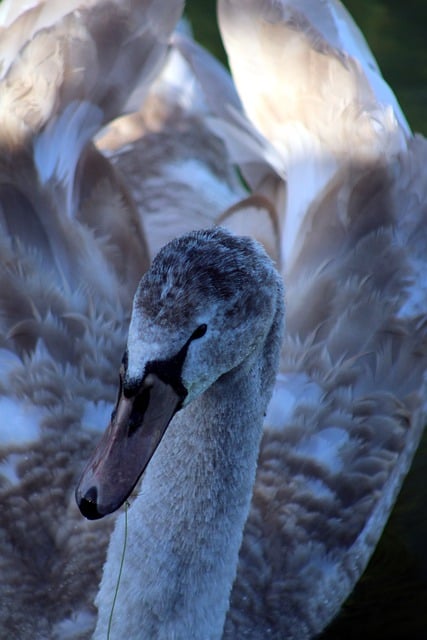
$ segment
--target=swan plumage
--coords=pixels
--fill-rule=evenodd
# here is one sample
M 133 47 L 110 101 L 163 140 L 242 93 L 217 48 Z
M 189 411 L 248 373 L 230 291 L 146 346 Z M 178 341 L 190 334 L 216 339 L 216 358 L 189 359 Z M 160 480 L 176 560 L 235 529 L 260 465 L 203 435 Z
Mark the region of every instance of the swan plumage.
M 68 3 L 38 3 L 7 26 L 7 48 L 14 54 L 2 65 L 0 169 L 1 281 L 1 407 L 3 423 L 1 441 L 1 564 L 4 588 L 1 599 L 1 634 L 13 638 L 87 638 L 93 626 L 95 609 L 93 603 L 110 525 L 87 529 L 74 506 L 73 489 L 85 449 L 88 455 L 97 423 L 107 417 L 115 392 L 116 373 L 110 376 L 120 356 L 134 290 L 150 259 L 136 208 L 122 179 L 90 142 L 95 126 L 119 113 L 128 94 L 120 91 L 121 82 L 141 82 L 144 39 L 136 36 L 144 9 L 139 3 L 78 3 L 78 12 Z M 175 11 L 178 16 L 182 6 L 168 1 L 165 7 L 152 3 L 153 13 L 161 11 L 157 52 L 148 46 L 146 72 L 158 65 L 166 51 L 166 17 Z M 127 63 L 128 54 L 140 59 L 137 69 Z M 18 4 L 2 2 L 3 15 Z M 115 66 L 107 58 L 108 49 L 115 57 Z M 148 38 L 155 45 L 153 33 Z
M 285 278 L 287 333 L 265 425 L 251 507 L 229 606 L 222 592 L 223 637 L 307 637 L 319 632 L 335 614 L 367 564 L 424 429 L 426 144 L 422 137 L 412 136 L 396 102 L 385 85 L 361 36 L 337 3 L 249 2 L 244 29 L 241 2 L 220 2 L 221 26 L 239 97 L 225 72 L 180 34 L 174 38 L 204 96 L 199 112 L 175 96 L 167 105 L 167 93 L 149 85 L 166 54 L 166 41 L 178 17 L 182 3 L 34 2 L 22 4 L 26 12 L 15 16 L 13 3 L 3 1 L 0 15 L 7 26 L 0 53 L 4 60 L 1 98 L 1 408 L 9 428 L 1 430 L 1 574 L 8 577 L 2 592 L 0 618 L 9 638 L 87 638 L 95 623 L 92 603 L 111 525 L 107 520 L 88 523 L 79 518 L 71 492 L 98 429 L 107 423 L 135 285 L 157 250 L 177 233 L 211 225 L 217 220 L 242 233 L 263 221 L 268 228 L 268 249 Z M 303 84 L 309 56 L 320 56 L 320 63 L 339 72 L 339 78 L 347 88 L 347 107 L 342 112 L 333 74 L 318 71 L 313 91 L 316 108 L 300 117 L 297 96 L 292 98 L 292 83 L 281 77 L 269 46 L 253 57 L 259 77 L 273 75 L 278 92 L 257 91 L 247 74 L 240 47 L 271 44 L 274 53 L 282 46 Z M 109 613 L 116 579 L 114 568 L 122 550 L 123 516 L 118 519 L 97 603 L 101 630 Z M 132 121 L 143 122 L 135 141 L 118 125 L 114 144 L 102 132 L 93 146 L 91 136 L 141 97 L 149 94 L 141 114 Z M 137 523 L 133 519 L 123 577 L 136 599 L 141 588 L 134 562 L 139 552 Z M 135 518 L 159 467 L 148 467 L 140 498 L 133 501 L 128 517 Z M 255 194 L 246 201 L 231 167 L 234 160 Z M 155 37 L 139 33 L 140 20 L 150 11 Z M 35 59 L 43 62 L 43 73 L 35 74 L 34 93 L 26 84 Z M 147 54 L 146 75 L 125 64 Z M 320 132 L 313 115 L 319 109 L 331 125 Z M 115 612 L 117 626 L 129 616 L 123 600 Z M 280 100 L 284 91 L 295 111 L 283 113 Z M 169 229 L 163 224 L 159 207 L 169 208 Z M 101 71 L 93 74 L 94 50 L 99 52 Z M 108 48 L 115 43 L 116 64 L 111 67 Z M 213 185 L 221 185 L 221 202 L 215 202 Z M 114 29 L 121 15 L 129 32 Z M 114 31 L 114 38 L 102 38 L 102 28 Z M 165 104 L 164 111 L 150 110 L 150 104 Z M 60 56 L 43 57 L 44 46 Z M 220 111 L 213 97 L 225 95 Z M 47 72 L 53 80 L 45 99 Z M 164 182 L 172 177 L 172 188 L 165 194 Z M 303 50 L 299 66 L 291 54 Z M 208 197 L 197 191 L 209 183 Z M 197 168 L 188 180 L 183 169 Z M 191 148 L 193 165 L 184 161 Z M 182 196 L 191 210 L 188 221 Z
M 131 549 L 147 548 L 157 539 L 157 556 L 147 553 L 139 560 L 140 578 L 148 586 L 143 598 L 126 573 L 117 601 L 119 610 L 125 603 L 135 612 L 126 622 L 119 617 L 113 621 L 111 634 L 162 638 L 192 636 L 211 638 L 221 635 L 223 616 L 234 574 L 244 524 L 249 507 L 264 413 L 271 393 L 280 352 L 284 300 L 280 276 L 260 245 L 217 229 L 194 232 L 169 243 L 160 252 L 138 286 L 121 374 L 121 392 L 108 430 L 79 484 L 77 495 L 82 513 L 92 518 L 112 511 L 129 493 L 141 471 L 142 460 L 150 460 L 141 490 L 146 498 L 129 511 L 129 529 L 135 528 L 135 535 L 128 538 Z M 115 572 L 106 571 L 98 598 L 100 603 L 109 601 Z M 109 610 L 101 606 L 95 638 L 104 638 L 109 624 Z M 174 517 L 173 526 L 164 526 L 155 505 L 160 502 Z M 174 491 L 164 482 L 164 491 L 158 486 L 161 476 L 174 477 Z M 116 546 L 112 543 L 109 561 L 117 568 Z M 164 573 L 174 566 L 165 589 Z M 191 290 L 183 291 L 182 284 L 193 282 Z M 123 538 L 120 528 L 115 532 L 116 542 Z M 124 457 L 127 461 L 126 468 L 117 473 Z M 137 431 L 128 430 L 132 421 Z M 191 465 L 183 453 L 190 453 Z M 171 331 L 171 322 L 180 327 Z

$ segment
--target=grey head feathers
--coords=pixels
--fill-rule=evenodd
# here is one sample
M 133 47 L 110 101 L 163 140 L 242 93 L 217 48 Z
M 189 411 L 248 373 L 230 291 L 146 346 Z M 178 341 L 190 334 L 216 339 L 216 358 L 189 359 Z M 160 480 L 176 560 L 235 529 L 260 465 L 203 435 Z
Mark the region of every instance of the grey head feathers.
M 257 303 L 252 291 L 256 290 L 259 297 L 259 304 L 268 304 L 268 294 L 262 292 L 271 284 L 271 262 L 261 245 L 248 238 L 239 238 L 219 228 L 194 232 L 173 241 L 161 250 L 154 260 L 149 271 L 143 278 L 138 288 L 134 308 L 136 312 L 141 307 L 148 316 L 156 320 L 160 326 L 164 324 L 180 326 L 196 308 L 201 306 L 201 302 L 210 299 L 228 306 L 227 313 L 232 324 L 234 316 L 240 322 L 245 313 L 244 306 L 248 314 L 256 312 L 253 308 Z M 185 318 L 177 317 L 178 309 L 184 314 Z
M 276 308 L 283 305 L 282 282 L 271 261 L 260 244 L 249 238 L 239 238 L 220 228 L 196 231 L 174 240 L 163 248 L 154 260 L 150 269 L 142 278 L 135 296 L 128 340 L 129 375 L 137 376 L 142 374 L 143 362 L 161 356 L 157 352 L 158 335 L 169 334 L 171 349 L 178 350 L 202 324 L 207 326 L 207 337 L 213 336 L 206 347 L 205 359 L 213 368 L 223 372 L 238 363 L 233 361 L 235 349 L 231 349 L 232 342 L 239 344 L 239 358 L 244 359 L 246 351 L 262 343 L 271 328 Z M 251 338 L 246 337 L 250 331 Z

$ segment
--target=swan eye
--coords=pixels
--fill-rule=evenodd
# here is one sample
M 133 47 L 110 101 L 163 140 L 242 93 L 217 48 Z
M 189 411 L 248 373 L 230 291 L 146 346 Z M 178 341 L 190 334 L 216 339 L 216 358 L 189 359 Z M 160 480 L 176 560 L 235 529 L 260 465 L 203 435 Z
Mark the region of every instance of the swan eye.
M 198 339 L 204 336 L 207 330 L 207 325 L 205 324 L 201 324 L 193 333 L 190 339 L 191 341 L 194 340 Z

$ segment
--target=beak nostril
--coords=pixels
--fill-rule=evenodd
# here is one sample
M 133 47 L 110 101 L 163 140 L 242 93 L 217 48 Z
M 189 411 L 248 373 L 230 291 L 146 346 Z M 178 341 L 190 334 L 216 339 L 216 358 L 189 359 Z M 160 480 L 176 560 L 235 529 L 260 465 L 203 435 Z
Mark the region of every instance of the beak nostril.
M 100 519 L 104 516 L 98 510 L 97 500 L 98 496 L 98 492 L 96 487 L 92 486 L 85 494 L 85 496 L 77 495 L 77 503 L 80 510 L 83 516 L 90 520 Z

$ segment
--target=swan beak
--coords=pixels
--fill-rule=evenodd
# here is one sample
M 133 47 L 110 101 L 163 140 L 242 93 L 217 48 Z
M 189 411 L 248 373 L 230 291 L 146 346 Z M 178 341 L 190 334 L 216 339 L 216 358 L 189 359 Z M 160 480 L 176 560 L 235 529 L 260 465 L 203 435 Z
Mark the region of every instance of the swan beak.
M 148 374 L 142 385 L 135 394 L 128 394 L 122 389 L 109 425 L 92 457 L 86 466 L 76 490 L 76 500 L 81 513 L 88 519 L 98 519 L 118 509 L 129 496 L 149 462 L 161 440 L 171 419 L 182 404 L 182 399 L 172 386 L 163 382 L 154 374 Z

